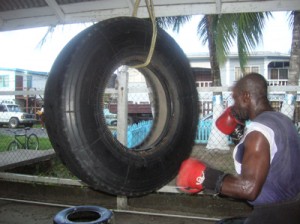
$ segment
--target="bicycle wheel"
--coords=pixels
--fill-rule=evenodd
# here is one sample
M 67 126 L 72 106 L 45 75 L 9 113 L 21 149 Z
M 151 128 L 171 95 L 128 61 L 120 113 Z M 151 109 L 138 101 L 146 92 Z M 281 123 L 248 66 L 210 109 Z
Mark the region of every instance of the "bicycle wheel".
M 36 134 L 30 134 L 27 139 L 27 149 L 31 149 L 38 150 L 39 146 L 39 142 L 38 138 Z
M 16 150 L 20 148 L 19 145 L 16 141 L 14 141 L 10 142 L 10 144 L 8 146 L 7 150 L 10 151 Z

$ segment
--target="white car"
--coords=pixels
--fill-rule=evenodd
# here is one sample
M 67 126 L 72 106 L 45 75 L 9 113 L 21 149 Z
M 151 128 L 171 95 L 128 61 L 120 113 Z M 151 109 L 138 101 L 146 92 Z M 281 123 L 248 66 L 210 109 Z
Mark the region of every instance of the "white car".
M 104 114 L 106 122 L 107 125 L 112 126 L 116 126 L 117 124 L 117 114 L 110 113 L 108 109 L 104 109 Z
M 21 110 L 19 106 L 15 104 L 0 104 L 0 126 L 5 125 L 9 125 L 10 128 L 16 128 L 21 125 L 25 126 L 26 127 L 32 127 L 35 122 L 36 122 L 35 116 L 36 115 L 23 112 Z

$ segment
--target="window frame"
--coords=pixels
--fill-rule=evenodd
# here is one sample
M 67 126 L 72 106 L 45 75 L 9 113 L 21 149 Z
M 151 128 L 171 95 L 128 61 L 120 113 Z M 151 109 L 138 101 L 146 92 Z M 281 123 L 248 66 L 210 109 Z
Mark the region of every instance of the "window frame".
M 0 74 L 0 88 L 10 87 L 9 86 L 9 75 L 7 74 Z

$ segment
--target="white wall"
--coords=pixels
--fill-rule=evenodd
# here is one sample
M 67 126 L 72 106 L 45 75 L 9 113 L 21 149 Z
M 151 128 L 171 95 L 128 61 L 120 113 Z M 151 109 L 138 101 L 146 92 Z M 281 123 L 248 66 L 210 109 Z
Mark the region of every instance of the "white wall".
M 8 75 L 9 77 L 9 81 L 8 79 L 9 84 L 8 87 L 0 87 L 0 91 L 14 91 L 15 89 L 15 72 L 13 71 L 4 70 L 0 70 L 0 75 Z M 13 95 L 0 95 L 0 102 L 2 102 L 2 100 L 10 100 L 10 101 L 15 99 L 15 96 Z
M 32 82 L 32 88 L 35 88 L 37 90 L 44 90 L 45 88 L 46 83 L 48 76 L 40 75 L 33 75 Z

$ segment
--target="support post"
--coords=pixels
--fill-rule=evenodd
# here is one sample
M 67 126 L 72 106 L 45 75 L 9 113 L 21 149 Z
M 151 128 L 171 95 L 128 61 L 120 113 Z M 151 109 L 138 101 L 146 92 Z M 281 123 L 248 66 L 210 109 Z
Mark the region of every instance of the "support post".
M 118 84 L 119 82 L 118 89 L 118 103 L 117 108 L 118 106 L 117 115 L 118 120 L 117 123 L 117 138 L 119 142 L 126 146 L 127 146 L 127 136 L 128 116 L 128 67 L 126 66 L 122 66 L 122 67 L 118 73 Z

